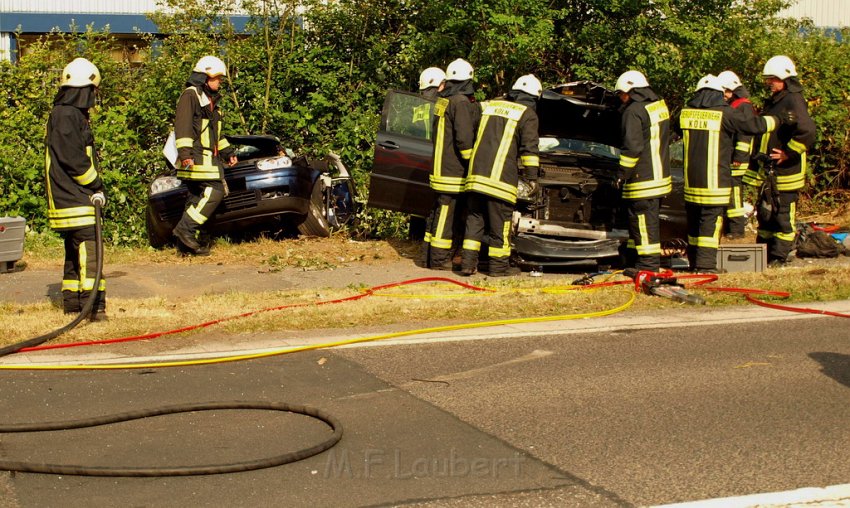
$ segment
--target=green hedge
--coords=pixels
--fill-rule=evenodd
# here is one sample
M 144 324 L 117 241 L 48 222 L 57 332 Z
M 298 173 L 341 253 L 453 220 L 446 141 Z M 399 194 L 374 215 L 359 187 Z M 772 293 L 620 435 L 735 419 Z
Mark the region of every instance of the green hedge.
M 139 68 L 110 60 L 106 50 L 109 34 L 88 32 L 30 45 L 28 55 L 15 64 L 0 63 L 0 88 L 8 100 L 0 110 L 0 215 L 21 215 L 37 231 L 47 230 L 44 184 L 44 128 L 62 66 L 76 56 L 88 57 L 100 67 L 103 77 L 99 104 L 91 116 L 108 195 L 105 239 L 116 246 L 144 244 L 144 210 L 148 184 L 164 165 L 160 149 L 171 127 L 175 103 L 198 56 L 217 53 L 228 63 L 232 75 L 225 91 L 226 133 L 276 133 L 294 150 L 320 156 L 334 149 L 351 168 L 363 200 L 367 185 L 374 141 L 385 90 L 392 88 L 414 89 L 419 70 L 432 65 L 443 66 L 456 57 L 468 58 L 476 68 L 480 99 L 505 92 L 517 76 L 533 71 L 546 84 L 589 78 L 611 86 L 619 73 L 629 68 L 641 69 L 674 110 L 682 106 L 700 75 L 732 67 L 748 84 L 758 100 L 766 97 L 760 78 L 761 64 L 773 54 L 789 54 L 797 63 L 819 129 L 817 150 L 812 154 L 810 189 L 827 201 L 850 184 L 847 166 L 848 86 L 850 79 L 850 47 L 802 22 L 777 19 L 774 14 L 788 2 L 777 0 L 734 1 L 634 0 L 627 2 L 517 0 L 513 2 L 428 0 L 344 0 L 312 3 L 263 0 L 242 2 L 254 14 L 245 34 L 236 34 L 226 20 L 234 1 L 165 0 L 178 14 L 153 16 L 170 37 L 152 41 L 149 61 Z M 404 217 L 376 210 L 364 210 L 359 233 L 394 237 L 404 233 Z

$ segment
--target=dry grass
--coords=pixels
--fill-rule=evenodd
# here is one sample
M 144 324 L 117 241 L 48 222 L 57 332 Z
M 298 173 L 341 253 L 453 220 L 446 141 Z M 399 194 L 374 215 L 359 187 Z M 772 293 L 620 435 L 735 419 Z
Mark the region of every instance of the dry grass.
M 415 253 L 418 246 L 415 242 L 397 240 L 360 242 L 351 240 L 343 235 L 335 235 L 329 238 L 299 238 L 280 240 L 264 238 L 242 243 L 232 243 L 219 238 L 214 246 L 214 258 L 178 257 L 172 247 L 161 250 L 151 248 L 105 247 L 105 259 L 111 264 L 187 264 L 211 262 L 224 265 L 241 264 L 265 265 L 271 270 L 287 267 L 297 267 L 318 269 L 335 267 L 341 264 L 353 262 L 373 263 L 409 257 Z M 25 266 L 36 269 L 60 267 L 64 256 L 62 243 L 54 234 L 27 235 L 25 246 Z
M 565 291 L 573 275 L 559 279 L 539 279 L 519 278 L 495 281 L 486 280 L 480 284 L 497 291 L 487 294 L 475 293 L 452 285 L 436 284 L 405 287 L 357 301 L 332 305 L 310 306 L 265 312 L 215 326 L 219 332 L 230 334 L 330 329 L 354 330 L 385 325 L 402 325 L 409 329 L 452 323 L 498 320 L 519 317 L 579 314 L 617 307 L 628 300 L 630 294 L 625 286 L 587 291 Z M 295 292 L 235 293 L 203 296 L 189 300 L 171 301 L 161 298 L 138 300 L 110 298 L 110 322 L 82 325 L 54 342 L 66 343 L 130 336 L 172 329 L 239 314 L 284 305 L 335 299 L 358 294 L 355 288 L 329 290 L 325 289 Z M 792 292 L 791 302 L 850 299 L 850 272 L 845 265 L 802 268 L 786 268 L 758 273 L 728 274 L 712 285 L 780 290 Z M 48 302 L 28 305 L 0 303 L 0 343 L 9 344 L 62 326 L 69 320 Z M 682 305 L 662 298 L 640 295 L 629 312 L 670 309 Z M 744 303 L 741 296 L 696 289 L 712 307 Z

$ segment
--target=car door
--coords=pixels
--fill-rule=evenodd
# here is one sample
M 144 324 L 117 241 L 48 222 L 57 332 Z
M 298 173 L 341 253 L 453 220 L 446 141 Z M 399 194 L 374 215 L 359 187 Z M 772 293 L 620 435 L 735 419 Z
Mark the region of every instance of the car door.
M 374 163 L 370 176 L 368 206 L 396 211 L 425 217 L 432 207 L 434 198 L 429 182 L 433 153 L 432 135 L 433 115 L 433 102 L 415 93 L 400 91 L 389 91 L 385 100 L 374 152 Z

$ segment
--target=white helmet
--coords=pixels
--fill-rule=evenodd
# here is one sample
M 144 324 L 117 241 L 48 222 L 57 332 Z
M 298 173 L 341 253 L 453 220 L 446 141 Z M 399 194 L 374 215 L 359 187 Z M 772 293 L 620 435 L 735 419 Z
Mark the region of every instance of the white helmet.
M 722 88 L 729 91 L 733 91 L 742 86 L 740 79 L 732 70 L 727 70 L 720 73 L 717 77 L 718 81 Z
M 192 71 L 206 74 L 208 77 L 227 76 L 227 72 L 226 67 L 223 61 L 217 57 L 208 55 L 199 59 Z
M 442 69 L 435 67 L 430 67 L 424 70 L 423 70 L 419 77 L 419 89 L 422 90 L 433 87 L 439 86 L 446 78 L 446 74 Z
M 512 88 L 514 90 L 519 90 L 540 98 L 542 92 L 542 84 L 534 75 L 528 74 L 520 77 L 514 84 Z
M 92 85 L 97 88 L 101 81 L 101 76 L 97 67 L 91 62 L 84 58 L 76 58 L 64 67 L 61 78 L 60 87 L 72 87 L 79 88 Z
M 473 68 L 471 64 L 464 59 L 458 58 L 449 64 L 446 70 L 446 79 L 456 81 L 465 81 L 473 78 Z
M 646 78 L 641 72 L 634 70 L 623 72 L 618 79 L 615 87 L 615 91 L 628 93 L 634 88 L 648 87 L 649 84 Z
M 696 87 L 697 91 L 704 89 L 708 89 L 722 92 L 723 88 L 718 79 L 718 77 L 711 74 L 707 74 L 700 79 Z
M 778 55 L 769 59 L 765 64 L 762 74 L 766 77 L 772 76 L 784 80 L 789 77 L 797 76 L 796 68 L 792 60 L 788 57 L 784 55 Z

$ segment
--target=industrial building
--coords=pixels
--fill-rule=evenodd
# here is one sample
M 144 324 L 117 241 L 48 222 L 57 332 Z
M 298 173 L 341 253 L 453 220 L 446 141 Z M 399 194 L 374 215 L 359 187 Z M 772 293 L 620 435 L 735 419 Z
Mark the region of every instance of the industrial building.
M 114 35 L 113 58 L 133 63 L 144 61 L 149 42 L 139 34 L 164 35 L 148 17 L 148 13 L 162 10 L 157 0 L 66 0 L 59 2 L 52 0 L 0 0 L 0 59 L 15 60 L 26 53 L 26 43 L 51 32 L 67 33 L 76 32 L 85 32 L 89 25 L 96 32 L 107 31 Z M 247 17 L 238 16 L 230 18 L 236 26 L 244 26 Z

